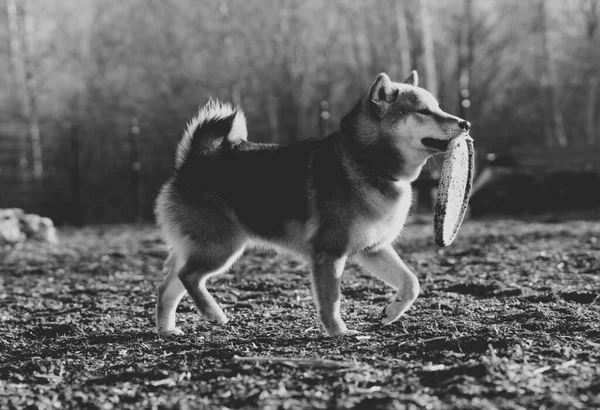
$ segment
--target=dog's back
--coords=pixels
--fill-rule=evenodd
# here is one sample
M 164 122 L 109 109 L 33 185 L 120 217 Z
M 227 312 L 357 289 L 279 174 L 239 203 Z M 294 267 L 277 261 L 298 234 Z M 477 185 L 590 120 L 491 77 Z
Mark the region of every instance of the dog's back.
M 241 141 L 234 144 L 225 144 L 209 156 L 198 155 L 186 162 L 173 179 L 172 186 L 192 206 L 201 208 L 215 198 L 223 199 L 222 205 L 232 210 L 241 224 L 252 234 L 268 238 L 281 236 L 284 232 L 284 223 L 294 221 L 303 225 L 308 219 L 309 206 L 305 191 L 305 182 L 308 177 L 309 169 L 308 165 L 318 142 L 313 141 L 282 148 Z
M 185 235 L 197 235 L 195 227 L 199 219 L 217 223 L 222 220 L 238 227 L 239 231 L 252 242 L 270 241 L 293 248 L 308 240 L 314 195 L 310 195 L 313 165 L 315 156 L 322 157 L 331 152 L 329 140 L 308 140 L 287 146 L 253 143 L 241 138 L 231 141 L 226 138 L 232 125 L 232 116 L 241 115 L 237 110 L 227 115 L 218 115 L 220 106 L 227 112 L 228 106 L 212 104 L 210 108 L 215 115 L 205 117 L 204 121 L 196 127 L 185 149 L 180 148 L 174 176 L 165 184 L 158 198 L 156 212 L 160 226 L 169 232 L 166 237 L 171 237 L 175 231 Z
M 206 231 L 206 224 L 211 224 L 211 230 L 222 224 L 234 226 L 239 235 L 246 237 L 248 244 L 269 244 L 307 255 L 311 253 L 311 248 L 322 246 L 344 253 L 349 245 L 352 224 L 358 214 L 368 215 L 370 211 L 367 196 L 368 184 L 356 180 L 359 176 L 341 148 L 341 135 L 336 133 L 326 138 L 306 140 L 285 146 L 249 142 L 239 135 L 246 135 L 237 116 L 244 115 L 225 104 L 210 103 L 200 115 L 202 122 L 192 122 L 179 147 L 174 175 L 164 186 L 158 198 L 156 212 L 160 226 L 167 231 L 167 238 L 179 235 L 197 237 L 202 235 L 199 229 Z M 228 138 L 233 132 L 238 138 Z M 198 220 L 205 222 L 198 227 Z

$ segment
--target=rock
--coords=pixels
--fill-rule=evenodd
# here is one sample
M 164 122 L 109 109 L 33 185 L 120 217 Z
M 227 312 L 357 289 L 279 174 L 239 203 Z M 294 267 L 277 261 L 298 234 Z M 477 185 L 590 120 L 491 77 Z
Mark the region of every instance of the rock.
M 25 214 L 23 210 L 16 208 L 0 209 L 0 245 L 12 245 L 30 239 L 51 243 L 57 243 L 58 241 L 56 229 L 51 219 L 33 214 Z
M 48 218 L 33 214 L 25 214 L 21 220 L 21 228 L 27 237 L 36 240 L 44 241 L 50 243 L 56 243 L 58 242 L 56 229 L 53 224 L 52 220 Z
M 0 245 L 13 245 L 26 239 L 26 235 L 21 231 L 20 224 L 20 219 L 24 214 L 22 210 L 14 208 L 16 209 L 0 209 Z

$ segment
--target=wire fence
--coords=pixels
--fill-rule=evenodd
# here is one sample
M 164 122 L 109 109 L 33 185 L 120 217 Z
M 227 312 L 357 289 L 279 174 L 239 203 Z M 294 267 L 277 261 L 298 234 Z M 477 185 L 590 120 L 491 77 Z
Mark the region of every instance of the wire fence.
M 132 119 L 130 123 L 118 124 L 115 134 L 110 136 L 92 134 L 79 124 L 42 124 L 44 174 L 42 180 L 35 180 L 31 164 L 31 145 L 28 139 L 28 129 L 25 124 L 13 123 L 0 123 L 0 208 L 21 208 L 27 211 L 50 217 L 58 224 L 82 225 L 92 223 L 140 222 L 152 220 L 152 208 L 156 192 L 168 175 L 173 156 L 171 152 L 162 153 L 152 149 L 145 149 L 142 130 L 137 120 Z
M 161 185 L 170 174 L 178 135 L 167 135 L 161 138 L 162 131 L 154 129 L 150 124 L 131 117 L 130 121 L 114 122 L 107 133 L 99 134 L 93 124 L 84 125 L 65 122 L 60 124 L 41 124 L 43 147 L 43 180 L 34 179 L 28 127 L 23 122 L 0 123 L 0 208 L 21 208 L 27 212 L 50 217 L 57 224 L 84 225 L 94 223 L 151 222 L 154 199 Z M 533 152 L 516 153 L 512 160 L 515 165 L 511 173 L 517 175 L 533 174 L 548 189 L 551 184 L 557 192 L 571 192 L 575 188 L 584 193 L 596 190 L 600 175 L 600 147 L 586 147 L 548 148 Z M 414 212 L 429 212 L 433 205 L 431 193 L 437 185 L 438 167 L 444 159 L 439 158 L 426 166 L 420 178 L 414 184 L 417 203 Z M 575 205 L 588 203 L 569 194 L 568 203 Z M 520 177 L 510 183 L 512 189 L 523 184 L 526 178 Z M 546 202 L 559 203 L 555 198 L 545 198 Z M 485 167 L 484 161 L 480 161 L 479 172 Z

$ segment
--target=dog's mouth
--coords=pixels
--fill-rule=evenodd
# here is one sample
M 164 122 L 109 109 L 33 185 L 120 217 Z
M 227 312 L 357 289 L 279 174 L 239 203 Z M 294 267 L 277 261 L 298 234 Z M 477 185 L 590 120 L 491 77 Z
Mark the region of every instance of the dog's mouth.
M 446 151 L 448 147 L 450 140 L 444 140 L 427 137 L 422 139 L 422 144 L 427 147 L 430 148 L 440 151 Z

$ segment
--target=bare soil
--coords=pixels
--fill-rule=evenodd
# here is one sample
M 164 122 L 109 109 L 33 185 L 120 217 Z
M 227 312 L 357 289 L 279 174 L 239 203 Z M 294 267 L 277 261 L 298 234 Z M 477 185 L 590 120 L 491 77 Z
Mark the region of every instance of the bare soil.
M 422 293 L 412 309 L 399 321 L 383 328 L 378 322 L 380 312 L 393 290 L 353 265 L 348 265 L 343 284 L 343 315 L 349 326 L 360 331 L 360 336 L 334 339 L 323 336 L 311 299 L 307 264 L 265 251 L 249 251 L 229 273 L 213 279 L 209 285 L 231 320 L 220 328 L 204 322 L 187 296 L 179 307 L 178 319 L 186 335 L 168 340 L 157 337 L 153 327 L 155 292 L 166 250 L 155 228 L 127 226 L 64 230 L 58 247 L 29 243 L 12 250 L 1 251 L 0 280 L 0 408 L 30 409 L 129 408 L 401 409 L 562 408 L 600 408 L 600 222 L 555 219 L 549 223 L 520 220 L 469 221 L 464 224 L 455 243 L 445 249 L 434 246 L 430 224 L 411 224 L 396 248 L 421 279 Z

